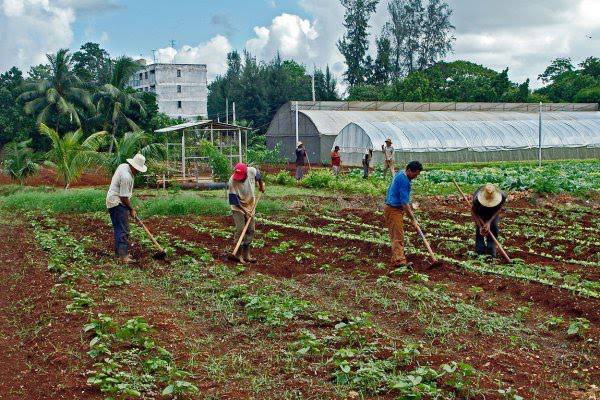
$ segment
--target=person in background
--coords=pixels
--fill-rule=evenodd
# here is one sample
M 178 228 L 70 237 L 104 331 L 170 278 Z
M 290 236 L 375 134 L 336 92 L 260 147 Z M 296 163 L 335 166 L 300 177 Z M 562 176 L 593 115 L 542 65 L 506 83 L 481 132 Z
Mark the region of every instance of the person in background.
M 363 178 L 366 179 L 368 178 L 370 169 L 370 164 L 372 157 L 372 149 L 366 149 L 362 160 L 363 172 Z
M 384 154 L 384 178 L 387 174 L 388 170 L 391 171 L 392 179 L 395 175 L 394 154 L 394 148 L 392 145 L 392 141 L 389 137 L 385 141 L 385 145 L 386 146 L 382 145 L 382 151 Z
M 413 225 L 415 225 L 415 220 L 411 204 L 410 203 L 411 181 L 418 177 L 423 168 L 422 164 L 417 161 L 412 161 L 407 164 L 405 171 L 394 176 L 391 184 L 388 189 L 384 209 L 384 218 L 390 235 L 392 248 L 391 263 L 392 267 L 396 268 L 407 265 L 404 249 L 404 225 L 403 218 L 405 213 L 409 215 Z
M 106 205 L 110 216 L 114 231 L 115 255 L 122 261 L 127 263 L 135 261 L 129 256 L 129 245 L 128 241 L 129 235 L 129 215 L 133 218 L 137 216 L 136 211 L 132 206 L 130 201 L 134 185 L 134 177 L 139 172 L 143 173 L 147 171 L 146 161 L 144 156 L 138 153 L 133 158 L 127 159 L 127 163 L 120 164 L 113 175 L 106 197 Z
M 295 176 L 298 181 L 302 179 L 304 174 L 304 166 L 306 162 L 307 154 L 306 156 L 306 151 L 302 142 L 300 140 L 297 144 L 297 147 L 295 151 L 296 159 L 296 172 Z
M 335 147 L 331 155 L 332 170 L 334 175 L 338 176 L 340 171 L 341 165 L 341 158 L 339 154 L 339 150 L 340 150 L 339 146 L 335 146 Z
M 499 229 L 498 225 L 499 219 L 499 215 L 506 200 L 506 195 L 496 186 L 490 183 L 487 183 L 476 190 L 473 195 L 472 214 L 476 227 L 476 253 L 479 255 L 487 254 L 496 257 L 496 245 L 491 236 L 490 233 L 498 238 Z
M 265 186 L 260 173 L 255 167 L 249 167 L 243 163 L 237 163 L 233 173 L 228 182 L 228 199 L 231 207 L 233 219 L 235 225 L 234 246 L 237 244 L 247 220 L 252 216 L 256 202 L 255 191 L 255 186 L 258 182 L 259 190 L 264 193 Z M 255 228 L 255 219 L 252 218 L 240 247 L 236 253 L 232 253 L 228 258 L 241 263 L 255 263 L 257 260 L 251 257 L 250 248 L 254 236 Z

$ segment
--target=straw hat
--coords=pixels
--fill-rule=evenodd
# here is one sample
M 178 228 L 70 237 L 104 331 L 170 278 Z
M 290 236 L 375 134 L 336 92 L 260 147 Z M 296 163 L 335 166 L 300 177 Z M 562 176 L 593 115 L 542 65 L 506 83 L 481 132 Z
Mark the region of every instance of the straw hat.
M 391 138 L 388 138 L 384 141 L 387 143 L 392 143 L 392 142 Z
M 300 141 L 297 142 L 297 147 L 301 146 L 302 145 L 304 144 Z
M 489 183 L 484 185 L 482 189 L 478 191 L 477 198 L 479 203 L 485 207 L 495 207 L 502 202 L 502 194 L 498 188 L 494 185 Z
M 142 154 L 138 153 L 132 158 L 130 158 L 126 160 L 128 163 L 138 171 L 143 173 L 147 171 L 147 167 L 145 164 L 146 159 Z

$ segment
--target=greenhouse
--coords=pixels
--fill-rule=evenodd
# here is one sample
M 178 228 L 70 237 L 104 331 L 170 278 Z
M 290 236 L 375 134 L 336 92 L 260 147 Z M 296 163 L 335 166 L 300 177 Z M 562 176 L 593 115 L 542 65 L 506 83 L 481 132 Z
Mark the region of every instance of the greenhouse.
M 375 149 L 374 160 L 377 164 L 381 159 L 381 145 L 387 136 L 393 139 L 399 161 L 415 158 L 428 162 L 450 162 L 537 159 L 537 154 L 540 104 L 527 103 L 431 103 L 397 102 L 297 102 L 298 108 L 296 113 L 296 102 L 288 102 L 278 110 L 267 131 L 267 144 L 270 149 L 278 146 L 283 156 L 292 161 L 297 137 L 304 142 L 311 163 L 329 163 L 331 150 L 335 144 L 341 146 L 342 160 L 346 165 L 359 165 L 366 148 Z M 544 159 L 600 157 L 600 115 L 597 104 L 576 103 L 542 104 L 542 143 Z

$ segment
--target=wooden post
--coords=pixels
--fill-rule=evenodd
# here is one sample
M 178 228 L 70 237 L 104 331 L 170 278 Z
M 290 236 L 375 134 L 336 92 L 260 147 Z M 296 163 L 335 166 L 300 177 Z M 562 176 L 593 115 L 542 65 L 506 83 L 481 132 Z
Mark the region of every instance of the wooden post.
M 238 129 L 238 145 L 239 157 L 239 161 L 240 163 L 243 162 L 242 147 L 242 138 L 241 131 L 242 130 Z
M 186 162 L 185 157 L 185 130 L 183 130 L 182 133 L 181 145 L 182 147 L 181 153 L 182 159 L 182 174 L 183 178 L 186 178 L 186 174 L 185 165 Z

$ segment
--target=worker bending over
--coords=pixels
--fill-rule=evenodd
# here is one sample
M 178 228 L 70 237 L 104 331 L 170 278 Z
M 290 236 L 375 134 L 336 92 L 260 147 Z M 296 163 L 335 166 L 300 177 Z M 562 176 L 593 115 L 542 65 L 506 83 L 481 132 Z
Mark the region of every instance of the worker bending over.
M 253 238 L 255 230 L 254 210 L 256 202 L 255 193 L 255 186 L 258 182 L 260 192 L 265 192 L 265 185 L 259 172 L 255 167 L 249 167 L 243 163 L 238 163 L 235 167 L 234 172 L 228 182 L 228 196 L 234 222 L 235 226 L 234 245 L 238 242 L 244 227 L 250 217 L 251 221 L 248 227 L 241 246 L 236 253 L 230 254 L 230 259 L 243 263 L 248 262 L 255 263 L 256 259 L 252 258 L 250 254 L 250 248 Z
M 499 228 L 498 229 L 499 215 L 506 200 L 506 195 L 494 185 L 489 183 L 477 189 L 473 195 L 472 214 L 476 227 L 476 251 L 478 255 L 482 255 L 487 254 L 496 257 L 496 245 L 490 234 L 498 238 Z
M 423 168 L 421 163 L 417 161 L 412 161 L 407 164 L 405 171 L 396 175 L 388 189 L 386 199 L 384 210 L 384 218 L 390 235 L 392 247 L 391 263 L 392 267 L 396 268 L 407 264 L 404 249 L 404 231 L 403 218 L 405 213 L 409 215 L 412 224 L 415 225 L 415 218 L 410 203 L 411 181 L 418 177 Z
M 132 206 L 130 202 L 134 185 L 134 177 L 139 172 L 143 173 L 147 171 L 147 167 L 145 164 L 145 157 L 138 153 L 133 158 L 127 159 L 127 163 L 120 164 L 113 175 L 106 198 L 106 205 L 110 216 L 114 231 L 115 255 L 124 262 L 132 262 L 134 261 L 128 254 L 129 247 L 128 243 L 129 229 L 128 217 L 136 218 L 136 211 Z

